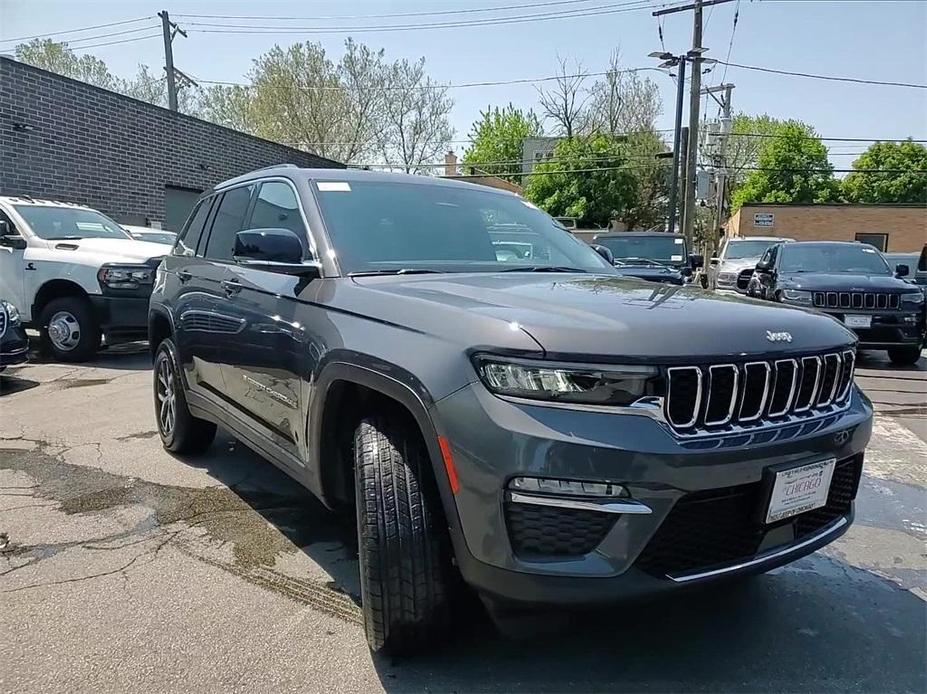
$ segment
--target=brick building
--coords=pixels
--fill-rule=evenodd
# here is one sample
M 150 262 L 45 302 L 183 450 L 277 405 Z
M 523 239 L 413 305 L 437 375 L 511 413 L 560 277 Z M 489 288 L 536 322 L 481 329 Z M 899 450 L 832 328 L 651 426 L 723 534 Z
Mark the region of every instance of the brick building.
M 893 252 L 920 252 L 927 240 L 927 204 L 889 204 L 883 205 L 836 203 L 832 204 L 746 204 L 733 215 L 726 225 L 726 233 L 730 236 L 766 236 L 787 237 L 803 241 L 815 240 L 860 241 L 869 243 L 884 251 Z
M 254 169 L 280 163 L 293 163 L 300 166 L 345 168 L 343 164 L 111 92 L 0 56 L 0 194 L 24 194 L 90 205 L 123 223 L 159 226 L 177 231 L 199 193 L 219 182 Z

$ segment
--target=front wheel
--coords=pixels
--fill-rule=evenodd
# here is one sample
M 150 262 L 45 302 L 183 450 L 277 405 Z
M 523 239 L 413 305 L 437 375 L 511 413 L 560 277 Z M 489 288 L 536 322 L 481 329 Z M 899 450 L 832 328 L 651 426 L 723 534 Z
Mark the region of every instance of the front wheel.
M 83 362 L 91 358 L 99 349 L 101 338 L 101 332 L 88 301 L 82 297 L 63 297 L 50 301 L 42 310 L 40 318 L 42 344 L 58 361 L 73 362 Z
M 445 560 L 446 548 L 436 492 L 427 486 L 428 456 L 419 432 L 398 419 L 382 416 L 364 419 L 355 431 L 355 480 L 360 578 L 366 637 L 371 650 L 396 655 L 418 651 L 440 638 L 448 622 L 448 580 L 449 562 Z
M 920 345 L 909 345 L 911 346 L 897 347 L 888 349 L 888 356 L 893 364 L 904 366 L 908 366 L 916 364 L 920 358 L 921 350 Z

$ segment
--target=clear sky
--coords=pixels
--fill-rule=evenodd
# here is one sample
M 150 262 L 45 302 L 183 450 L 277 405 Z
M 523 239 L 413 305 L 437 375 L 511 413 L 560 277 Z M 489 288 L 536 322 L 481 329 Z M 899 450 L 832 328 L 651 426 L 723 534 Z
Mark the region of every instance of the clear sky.
M 927 2 L 879 0 L 743 0 L 705 9 L 706 25 L 703 45 L 711 49 L 707 55 L 724 60 L 731 37 L 734 12 L 738 4 L 740 15 L 731 53 L 731 62 L 804 72 L 927 84 Z M 548 76 L 556 72 L 558 55 L 579 61 L 587 71 L 603 71 L 613 50 L 619 47 L 628 68 L 657 63 L 646 54 L 661 49 L 656 20 L 649 7 L 615 14 L 498 26 L 381 32 L 352 32 L 355 39 L 386 50 L 387 57 L 425 58 L 428 72 L 437 81 L 452 83 Z M 156 11 L 167 8 L 173 17 L 182 14 L 251 15 L 308 17 L 337 16 L 343 19 L 284 22 L 290 26 L 332 26 L 436 22 L 549 12 L 586 6 L 627 5 L 629 0 L 589 0 L 582 4 L 507 10 L 492 14 L 448 15 L 401 19 L 344 19 L 351 15 L 451 10 L 525 4 L 527 0 L 264 0 L 260 2 L 145 0 L 0 0 L 0 53 L 11 52 L 10 38 L 80 27 L 150 15 L 152 28 L 157 24 Z M 800 119 L 813 125 L 822 136 L 927 139 L 927 90 L 848 84 L 774 75 L 729 68 L 726 81 L 735 83 L 734 110 Z M 227 35 L 190 32 L 189 38 L 178 37 L 174 45 L 175 65 L 200 79 L 241 81 L 256 56 L 274 45 L 304 40 L 320 41 L 333 57 L 340 55 L 346 34 Z M 451 117 L 458 141 L 466 138 L 482 107 L 512 102 L 522 107 L 536 106 L 536 88 L 529 84 L 452 90 L 455 106 Z M 162 41 L 155 39 L 91 48 L 117 75 L 130 76 L 140 62 L 158 69 L 163 64 Z M 665 48 L 679 54 L 691 45 L 692 13 L 677 13 L 663 19 Z M 647 72 L 661 87 L 665 106 L 659 127 L 671 128 L 674 88 L 668 75 Z M 865 143 L 828 143 L 835 166 L 847 168 Z M 74 36 L 92 36 L 146 25 L 142 23 L 85 32 Z M 722 66 L 704 78 L 710 83 L 720 82 Z M 202 20 L 176 18 L 189 31 L 197 28 L 189 23 Z M 148 35 L 144 31 L 99 41 Z M 649 0 L 655 7 L 665 0 Z

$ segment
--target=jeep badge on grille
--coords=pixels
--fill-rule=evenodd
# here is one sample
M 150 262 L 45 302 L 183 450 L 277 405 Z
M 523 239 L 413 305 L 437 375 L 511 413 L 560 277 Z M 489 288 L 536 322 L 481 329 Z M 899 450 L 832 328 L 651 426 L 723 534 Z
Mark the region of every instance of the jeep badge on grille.
M 780 332 L 766 331 L 766 337 L 768 341 L 773 342 L 786 342 L 791 343 L 792 337 L 789 332 L 782 331 Z

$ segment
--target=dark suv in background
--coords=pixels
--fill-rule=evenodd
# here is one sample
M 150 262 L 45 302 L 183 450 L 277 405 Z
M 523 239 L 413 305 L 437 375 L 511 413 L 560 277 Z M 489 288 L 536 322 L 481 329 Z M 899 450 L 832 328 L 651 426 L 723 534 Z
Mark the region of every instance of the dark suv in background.
M 614 264 L 619 274 L 655 282 L 679 285 L 686 283 L 692 275 L 694 269 L 701 266 L 702 260 L 701 256 L 689 254 L 684 236 L 659 232 L 612 232 L 595 235 L 592 245 L 606 248 L 610 253 Z
M 858 335 L 861 349 L 886 349 L 892 362 L 901 365 L 912 365 L 918 361 L 925 338 L 925 294 L 916 286 L 904 280 L 911 272 L 907 265 L 889 266 L 880 252 L 869 245 L 856 242 L 797 242 L 771 246 L 757 265 L 747 294 L 790 305 L 814 308 L 839 320 Z
M 405 175 L 279 167 L 229 180 L 202 197 L 157 274 L 150 307 L 155 412 L 162 443 L 169 451 L 194 453 L 210 446 L 218 423 L 308 488 L 328 506 L 356 513 L 363 613 L 370 648 L 403 653 L 430 644 L 445 626 L 458 577 L 480 593 L 493 614 L 506 605 L 594 605 L 769 570 L 813 551 L 840 536 L 850 525 L 873 413 L 867 398 L 853 385 L 856 337 L 839 323 L 812 312 L 724 297 L 689 288 L 626 280 L 594 251 L 529 202 L 509 193 L 462 182 Z

